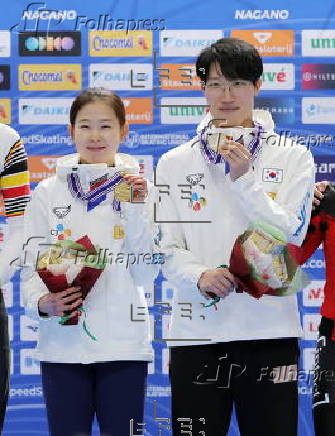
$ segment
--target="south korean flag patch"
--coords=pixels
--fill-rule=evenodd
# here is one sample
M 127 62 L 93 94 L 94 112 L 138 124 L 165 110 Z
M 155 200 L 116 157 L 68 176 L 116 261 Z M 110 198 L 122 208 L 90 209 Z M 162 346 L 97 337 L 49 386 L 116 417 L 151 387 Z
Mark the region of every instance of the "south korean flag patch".
M 269 182 L 278 183 L 282 183 L 283 179 L 283 171 L 282 169 L 270 168 L 264 168 L 263 171 L 263 182 Z

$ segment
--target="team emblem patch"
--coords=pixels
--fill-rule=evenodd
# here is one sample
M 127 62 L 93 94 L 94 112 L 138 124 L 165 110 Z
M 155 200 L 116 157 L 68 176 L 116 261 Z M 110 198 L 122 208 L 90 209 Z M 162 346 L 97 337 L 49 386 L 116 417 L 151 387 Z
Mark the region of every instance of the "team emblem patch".
M 68 215 L 68 214 L 71 210 L 71 205 L 67 206 L 61 207 L 54 207 L 53 209 L 53 213 L 58 217 L 56 218 L 62 219 L 66 216 Z
M 193 174 L 189 174 L 186 178 L 187 182 L 191 184 L 193 186 L 195 186 L 200 183 L 201 180 L 203 179 L 204 175 L 203 173 L 197 173 Z

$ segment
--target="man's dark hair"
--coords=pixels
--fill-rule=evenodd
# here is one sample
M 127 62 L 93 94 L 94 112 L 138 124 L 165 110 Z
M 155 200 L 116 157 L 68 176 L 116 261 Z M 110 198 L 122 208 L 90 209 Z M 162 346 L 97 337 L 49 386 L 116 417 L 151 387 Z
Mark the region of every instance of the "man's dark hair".
M 239 78 L 245 80 L 251 81 L 255 85 L 256 81 L 260 78 L 263 72 L 263 65 L 262 60 L 256 48 L 247 42 L 236 38 L 223 38 L 218 40 L 210 46 L 202 50 L 196 61 L 196 72 L 201 81 L 205 83 L 207 81 L 211 64 L 218 63 L 222 73 L 226 78 L 231 80 Z

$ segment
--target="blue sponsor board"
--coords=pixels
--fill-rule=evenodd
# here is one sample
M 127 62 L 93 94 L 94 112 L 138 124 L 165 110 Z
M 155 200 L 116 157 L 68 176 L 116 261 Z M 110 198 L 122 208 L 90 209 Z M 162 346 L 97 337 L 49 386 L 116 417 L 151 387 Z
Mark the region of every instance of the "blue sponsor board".
M 260 109 L 269 111 L 272 115 L 276 126 L 281 125 L 289 125 L 294 124 L 296 120 L 295 99 L 292 97 L 256 97 L 255 102 L 255 109 Z

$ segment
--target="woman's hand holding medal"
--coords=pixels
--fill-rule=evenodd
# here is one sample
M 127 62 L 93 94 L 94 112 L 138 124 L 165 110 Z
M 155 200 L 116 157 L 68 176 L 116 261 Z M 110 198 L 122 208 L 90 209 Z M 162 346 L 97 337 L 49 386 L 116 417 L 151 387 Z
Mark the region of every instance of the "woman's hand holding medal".
M 128 174 L 123 174 L 123 181 L 117 185 L 114 191 L 115 193 L 115 199 L 122 202 L 143 203 L 148 194 L 147 181 L 141 177 Z

